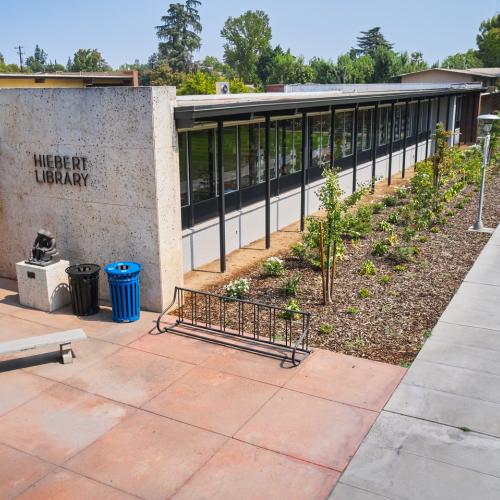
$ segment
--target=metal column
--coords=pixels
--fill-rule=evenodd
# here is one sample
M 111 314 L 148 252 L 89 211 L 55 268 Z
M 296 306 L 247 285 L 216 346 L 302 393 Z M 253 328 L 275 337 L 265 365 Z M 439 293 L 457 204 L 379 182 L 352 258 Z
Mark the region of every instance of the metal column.
M 421 99 L 418 99 L 417 104 L 417 114 L 416 118 L 415 135 L 415 159 L 414 164 L 416 165 L 418 161 L 418 156 L 419 136 L 420 116 Z
M 430 130 L 430 123 L 431 107 L 432 101 L 430 98 L 428 101 L 427 111 L 426 130 L 426 140 L 425 159 L 429 158 L 428 157 L 429 141 Z
M 269 249 L 271 244 L 270 241 L 270 214 L 271 206 L 270 202 L 271 194 L 270 161 L 270 115 L 266 115 L 265 120 L 265 181 L 266 185 L 265 194 L 265 241 L 266 249 Z
M 394 139 L 395 113 L 395 102 L 393 101 L 391 105 L 391 119 L 390 134 L 389 151 L 389 155 L 388 178 L 388 185 L 391 185 L 392 177 L 392 167 Z
M 407 136 L 408 125 L 409 111 L 409 101 L 406 101 L 405 110 L 405 123 L 403 133 L 404 134 L 403 139 L 403 148 L 402 169 L 402 178 L 406 177 L 405 176 L 406 164 L 406 158 Z
M 352 192 L 355 192 L 357 187 L 357 160 L 358 156 L 357 151 L 357 134 L 358 120 L 359 108 L 357 103 L 356 105 L 354 114 L 353 129 L 353 142 L 352 140 L 353 148 L 353 169 L 352 178 L 353 176 L 352 185 Z
M 377 149 L 378 139 L 379 117 L 379 102 L 376 102 L 374 110 L 373 131 L 372 136 L 373 140 L 372 149 L 372 163 L 371 188 L 372 194 L 375 190 L 376 174 L 376 169 Z
M 306 181 L 306 176 L 308 161 L 308 153 L 309 149 L 308 146 L 309 136 L 308 129 L 309 131 L 307 113 L 303 112 L 302 117 L 302 161 L 301 184 L 301 207 L 300 226 L 300 230 L 304 232 L 305 226 L 305 213 Z
M 220 272 L 223 273 L 226 271 L 226 255 L 225 232 L 225 207 L 224 184 L 223 148 L 223 121 L 219 120 L 217 123 L 217 166 L 218 180 L 219 208 L 219 229 L 220 251 Z

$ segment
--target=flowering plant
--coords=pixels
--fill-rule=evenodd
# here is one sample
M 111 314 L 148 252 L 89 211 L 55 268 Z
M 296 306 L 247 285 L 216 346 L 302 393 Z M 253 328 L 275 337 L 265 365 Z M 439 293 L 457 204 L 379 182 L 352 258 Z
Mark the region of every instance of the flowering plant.
M 269 276 L 279 276 L 283 274 L 285 270 L 284 264 L 283 260 L 277 257 L 273 256 L 266 259 L 263 264 L 263 269 L 265 273 Z
M 225 291 L 227 296 L 233 298 L 240 298 L 249 291 L 250 287 L 250 278 L 240 278 L 233 280 L 226 285 L 225 286 Z

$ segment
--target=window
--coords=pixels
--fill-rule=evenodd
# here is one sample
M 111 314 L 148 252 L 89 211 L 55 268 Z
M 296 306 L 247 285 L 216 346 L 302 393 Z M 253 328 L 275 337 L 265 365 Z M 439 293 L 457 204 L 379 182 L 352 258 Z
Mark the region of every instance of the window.
M 401 120 L 402 106 L 400 105 L 395 105 L 394 110 L 394 126 L 393 133 L 394 131 L 393 141 L 397 141 L 401 140 L 402 135 L 401 134 L 402 129 L 401 128 Z
M 276 121 L 271 121 L 270 124 L 270 178 L 275 180 L 276 176 L 276 168 L 277 162 L 276 158 L 277 154 L 276 148 L 276 144 L 277 126 Z M 260 142 L 261 174 L 259 182 L 265 182 L 265 158 L 266 136 L 266 128 L 264 125 L 260 127 Z
M 190 151 L 190 162 L 192 185 L 192 202 L 195 203 L 215 197 L 216 193 L 215 186 L 215 129 L 209 129 L 207 130 L 191 131 L 188 136 Z
M 278 127 L 278 136 L 279 158 L 280 176 L 287 175 L 300 171 L 302 167 L 302 118 L 290 119 L 280 120 L 276 122 Z
M 223 155 L 224 177 L 224 192 L 226 193 L 234 191 L 238 189 L 238 149 L 237 126 L 225 127 L 223 130 Z
M 422 101 L 420 104 L 420 112 L 419 129 L 419 133 L 424 133 L 427 129 L 427 119 L 428 101 Z
M 182 132 L 178 134 L 179 167 L 180 173 L 180 183 L 181 205 L 182 206 L 188 205 L 189 203 L 188 174 L 187 176 L 188 157 L 187 132 Z
M 413 102 L 409 104 L 409 105 L 407 131 L 407 138 L 412 137 L 414 134 L 414 125 L 415 121 L 417 104 Z
M 330 164 L 331 148 L 330 150 L 331 132 L 331 113 L 320 113 L 322 114 L 312 116 L 309 120 L 310 142 L 310 168 L 314 168 L 316 167 L 323 168 Z
M 347 157 L 353 153 L 352 143 L 353 125 L 353 110 L 347 111 L 336 111 L 335 119 L 334 142 L 335 149 L 334 154 L 335 159 Z
M 358 112 L 357 135 L 357 151 L 365 151 L 371 149 L 372 139 L 372 129 L 373 113 L 373 109 L 360 109 Z
M 379 120 L 378 141 L 378 145 L 381 146 L 388 144 L 390 136 L 391 122 L 391 106 L 384 106 L 379 108 Z
M 456 99 L 455 118 L 455 122 L 454 127 L 455 129 L 460 128 L 461 119 L 462 115 L 462 96 L 458 96 Z
M 260 124 L 250 124 L 248 125 L 241 125 L 238 127 L 239 133 L 239 146 L 240 184 L 242 188 L 252 186 L 264 181 L 264 172 L 260 170 L 264 168 L 264 155 L 259 154 L 260 148 L 259 140 L 260 136 Z M 262 156 L 262 163 L 259 161 Z M 266 146 L 264 142 L 263 149 Z

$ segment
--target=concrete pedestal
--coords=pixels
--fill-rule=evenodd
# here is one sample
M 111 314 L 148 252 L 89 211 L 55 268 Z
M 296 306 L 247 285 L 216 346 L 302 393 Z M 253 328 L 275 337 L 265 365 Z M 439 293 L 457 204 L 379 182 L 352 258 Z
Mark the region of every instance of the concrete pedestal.
M 18 287 L 21 304 L 33 308 L 48 312 L 54 311 L 70 303 L 70 298 L 68 282 L 68 277 L 65 270 L 69 265 L 68 261 L 61 260 L 59 262 L 43 267 L 28 264 L 23 261 L 16 264 L 16 268 Z

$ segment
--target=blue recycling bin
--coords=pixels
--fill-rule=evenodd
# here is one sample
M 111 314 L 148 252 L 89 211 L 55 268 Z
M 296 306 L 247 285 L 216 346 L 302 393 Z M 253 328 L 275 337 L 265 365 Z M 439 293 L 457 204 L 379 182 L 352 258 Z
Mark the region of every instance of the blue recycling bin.
M 141 268 L 140 264 L 133 262 L 115 262 L 105 266 L 104 269 L 108 277 L 109 286 L 112 309 L 112 320 L 116 322 L 132 322 L 138 320 L 140 316 L 140 285 L 139 281 Z

